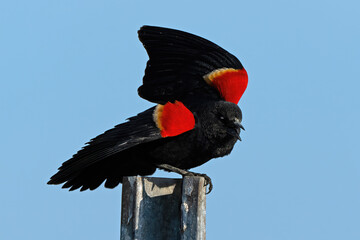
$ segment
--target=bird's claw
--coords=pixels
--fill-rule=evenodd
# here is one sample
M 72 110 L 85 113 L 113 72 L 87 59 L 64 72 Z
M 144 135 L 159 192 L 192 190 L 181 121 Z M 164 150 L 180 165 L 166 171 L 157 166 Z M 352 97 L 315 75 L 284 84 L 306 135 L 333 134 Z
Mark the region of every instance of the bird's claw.
M 192 172 L 189 172 L 183 176 L 196 176 L 203 177 L 205 180 L 204 186 L 208 187 L 208 191 L 205 193 L 208 194 L 212 191 L 213 187 L 212 181 L 210 177 L 205 174 L 196 173 Z
M 199 175 L 205 178 L 205 182 L 204 186 L 208 186 L 208 191 L 205 193 L 208 194 L 212 191 L 213 187 L 212 181 L 210 177 L 205 174 L 201 174 Z

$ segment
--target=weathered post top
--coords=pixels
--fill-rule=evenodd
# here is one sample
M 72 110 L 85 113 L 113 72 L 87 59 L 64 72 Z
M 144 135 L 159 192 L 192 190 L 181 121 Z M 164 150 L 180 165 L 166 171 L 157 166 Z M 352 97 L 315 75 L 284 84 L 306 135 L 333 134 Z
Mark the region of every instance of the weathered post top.
M 135 176 L 133 177 L 124 177 L 123 182 L 121 220 L 121 240 L 166 240 L 205 240 L 206 227 L 206 199 L 205 194 L 206 190 L 203 177 L 185 177 L 181 179 L 139 177 Z

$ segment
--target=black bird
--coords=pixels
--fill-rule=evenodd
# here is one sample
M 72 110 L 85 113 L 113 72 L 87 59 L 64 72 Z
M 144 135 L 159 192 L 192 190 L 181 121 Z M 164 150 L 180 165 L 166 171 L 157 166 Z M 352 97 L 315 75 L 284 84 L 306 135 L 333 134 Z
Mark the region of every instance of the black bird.
M 248 78 L 247 73 L 238 59 L 228 52 L 210 41 L 192 34 L 177 30 L 159 27 L 144 26 L 138 31 L 139 39 L 143 44 L 149 56 L 142 85 L 138 90 L 140 97 L 159 104 L 131 118 L 125 123 L 120 124 L 96 137 L 89 142 L 69 160 L 63 163 L 56 174 L 52 176 L 48 184 L 64 184 L 63 188 L 86 190 L 94 190 L 106 180 L 105 187 L 113 188 L 122 182 L 123 176 L 150 175 L 154 173 L 157 168 L 186 175 L 197 175 L 204 176 L 209 184 L 209 192 L 212 188 L 211 179 L 204 174 L 193 173 L 186 170 L 203 164 L 213 158 L 225 156 L 231 152 L 236 141 L 240 139 L 240 129 L 244 129 L 241 124 L 242 114 L 237 104 L 247 86 Z

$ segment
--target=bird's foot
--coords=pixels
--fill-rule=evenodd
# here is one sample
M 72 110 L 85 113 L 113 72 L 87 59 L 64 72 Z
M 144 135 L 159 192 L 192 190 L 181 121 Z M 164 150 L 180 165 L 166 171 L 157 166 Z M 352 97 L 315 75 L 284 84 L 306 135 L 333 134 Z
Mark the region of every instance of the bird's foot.
M 186 176 L 195 176 L 204 177 L 205 181 L 205 182 L 204 186 L 208 186 L 208 191 L 205 193 L 208 194 L 212 191 L 213 187 L 212 181 L 210 177 L 205 174 L 197 173 L 181 169 L 167 164 L 158 164 L 157 167 L 164 170 L 177 173 L 182 175 L 183 177 Z
M 205 193 L 208 194 L 212 191 L 213 187 L 212 181 L 210 177 L 205 174 L 197 173 L 188 171 L 188 173 L 182 176 L 195 176 L 204 177 L 205 181 L 205 182 L 204 186 L 208 187 L 208 191 Z

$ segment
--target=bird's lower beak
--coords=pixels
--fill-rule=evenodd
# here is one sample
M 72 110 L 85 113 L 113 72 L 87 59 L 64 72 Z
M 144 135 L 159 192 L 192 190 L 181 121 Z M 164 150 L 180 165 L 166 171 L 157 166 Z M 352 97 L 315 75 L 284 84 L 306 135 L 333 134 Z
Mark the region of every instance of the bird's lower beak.
M 229 128 L 227 131 L 228 134 L 235 137 L 240 141 L 241 141 L 240 133 L 240 129 L 237 129 Z
M 238 120 L 236 121 L 235 121 L 233 126 L 227 129 L 227 133 L 232 136 L 236 137 L 240 142 L 241 140 L 240 133 L 241 129 L 245 131 L 245 128 L 244 128 L 239 120 Z

